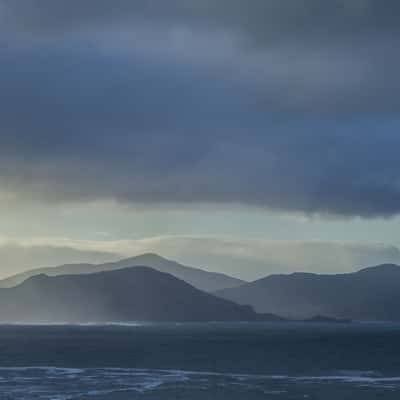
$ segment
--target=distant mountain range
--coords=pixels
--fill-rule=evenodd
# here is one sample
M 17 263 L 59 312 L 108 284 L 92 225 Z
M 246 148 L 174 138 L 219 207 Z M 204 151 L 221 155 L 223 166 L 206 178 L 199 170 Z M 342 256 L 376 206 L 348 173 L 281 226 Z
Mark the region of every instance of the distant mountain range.
M 99 322 L 154 321 L 240 321 L 279 320 L 279 317 L 256 314 L 249 306 L 241 306 L 202 291 L 171 275 L 146 267 L 137 266 L 118 270 L 97 272 L 92 274 L 66 275 L 52 277 L 42 274 L 29 278 L 21 284 L 12 288 L 0 289 L 0 322 L 44 323 L 49 322 Z
M 128 267 L 139 266 L 148 266 L 161 272 L 168 273 L 178 278 L 183 280 L 197 288 L 204 291 L 211 292 L 217 291 L 222 289 L 236 287 L 241 285 L 246 282 L 239 279 L 231 277 L 225 274 L 210 272 L 200 269 L 185 266 L 152 253 L 148 253 L 142 255 L 115 262 L 102 264 L 72 264 L 55 267 L 35 269 L 15 275 L 9 278 L 0 281 L 0 288 L 9 288 L 17 285 L 29 278 L 39 274 L 44 274 L 50 276 L 56 276 L 68 274 L 90 274 L 95 272 L 115 270 Z
M 273 313 L 289 318 L 297 319 L 312 318 L 317 315 L 321 315 L 329 317 L 368 321 L 400 321 L 400 266 L 391 264 L 384 264 L 378 266 L 367 268 L 354 273 L 331 275 L 322 275 L 307 273 L 296 273 L 288 275 L 274 275 L 249 283 L 244 284 L 239 287 L 227 289 L 215 292 L 220 297 L 251 306 L 258 312 L 265 313 Z
M 354 273 L 331 275 L 323 275 L 307 273 L 295 273 L 287 275 L 273 275 L 248 283 L 232 277 L 185 266 L 154 254 L 146 254 L 116 262 L 97 265 L 91 264 L 75 264 L 33 270 L 0 281 L 0 321 L 41 322 L 110 322 L 140 320 L 151 321 L 256 321 L 265 320 L 272 321 L 285 319 L 308 320 L 317 322 L 357 320 L 364 321 L 400 321 L 400 266 L 387 264 L 366 268 Z

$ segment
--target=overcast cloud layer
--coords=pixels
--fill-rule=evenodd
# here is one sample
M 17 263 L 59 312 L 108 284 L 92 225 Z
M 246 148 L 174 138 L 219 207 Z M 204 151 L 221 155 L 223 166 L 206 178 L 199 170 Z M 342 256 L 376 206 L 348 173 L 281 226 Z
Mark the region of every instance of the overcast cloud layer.
M 279 210 L 366 217 L 391 216 L 400 212 L 400 160 L 398 156 L 400 119 L 400 57 L 398 53 L 400 42 L 400 2 L 392 0 L 301 1 L 255 0 L 148 1 L 128 0 L 0 0 L 0 197 L 17 200 L 37 199 L 48 202 L 88 201 L 113 198 L 122 202 L 160 205 L 174 203 L 235 203 Z

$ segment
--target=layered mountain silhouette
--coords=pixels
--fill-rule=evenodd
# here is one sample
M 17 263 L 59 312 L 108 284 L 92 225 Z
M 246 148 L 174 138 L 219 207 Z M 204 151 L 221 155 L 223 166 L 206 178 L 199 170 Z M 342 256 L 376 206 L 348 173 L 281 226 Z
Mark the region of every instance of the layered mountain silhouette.
M 115 262 L 102 264 L 71 264 L 55 267 L 36 269 L 21 273 L 0 281 L 0 288 L 9 288 L 19 284 L 31 277 L 40 274 L 45 274 L 49 276 L 56 276 L 68 274 L 90 274 L 95 272 L 115 270 L 128 267 L 139 266 L 147 266 L 162 272 L 168 273 L 178 278 L 183 280 L 197 288 L 208 292 L 212 292 L 223 289 L 235 287 L 245 283 L 239 279 L 224 274 L 205 271 L 205 270 L 185 266 L 152 253 L 148 253 L 142 255 Z
M 307 273 L 296 273 L 288 275 L 273 275 L 235 288 L 227 289 L 217 292 L 220 297 L 242 304 L 251 305 L 257 312 L 274 313 L 289 318 L 299 319 L 312 318 L 317 315 L 321 315 L 334 318 L 374 321 L 400 321 L 400 266 L 388 264 L 363 269 L 354 273 L 331 275 L 322 275 Z
M 280 318 L 274 316 L 258 315 L 249 306 L 241 306 L 202 291 L 171 275 L 146 267 L 137 266 L 113 271 L 105 271 L 91 274 L 67 275 L 51 277 L 42 274 L 29 278 L 17 287 L 0 289 L 0 322 L 44 323 L 67 322 L 86 322 L 161 321 L 240 321 L 275 320 Z
M 400 321 L 400 266 L 387 264 L 366 268 L 354 273 L 327 275 L 304 273 L 295 273 L 288 275 L 273 275 L 248 283 L 225 275 L 188 267 L 153 254 L 144 255 L 106 264 L 74 264 L 34 270 L 0 281 L 0 322 L 114 322 L 139 320 L 144 321 L 239 321 L 282 320 L 277 315 L 290 319 L 319 321 L 342 320 Z

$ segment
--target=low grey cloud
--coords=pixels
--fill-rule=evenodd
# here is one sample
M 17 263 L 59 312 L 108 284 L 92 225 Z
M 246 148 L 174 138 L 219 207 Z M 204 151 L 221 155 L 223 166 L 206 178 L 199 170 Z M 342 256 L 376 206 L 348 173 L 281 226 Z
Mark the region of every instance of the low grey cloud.
M 117 260 L 119 256 L 109 251 L 105 251 L 81 248 L 70 246 L 62 246 L 51 243 L 47 244 L 36 245 L 24 244 L 17 241 L 8 241 L 0 243 L 0 257 L 1 261 L 0 274 L 0 279 L 35 268 L 48 267 L 52 267 L 65 264 L 78 263 L 100 263 Z
M 75 240 L 47 238 L 0 244 L 0 257 L 3 261 L 0 270 L 0 278 L 25 270 L 34 268 L 59 265 L 65 263 L 100 263 L 150 252 L 154 252 L 187 265 L 229 274 L 247 280 L 254 280 L 271 274 L 290 273 L 299 271 L 331 274 L 353 271 L 366 267 L 383 263 L 400 263 L 400 251 L 397 247 L 373 243 L 306 241 L 281 241 L 265 239 L 245 239 L 236 237 L 180 235 L 176 236 L 162 236 L 145 238 L 134 240 Z
M 286 274 L 296 272 L 306 272 L 327 274 L 344 273 L 355 271 L 370 266 L 386 263 L 400 264 L 400 251 L 398 247 L 374 243 L 368 243 L 324 241 L 284 241 L 264 239 L 248 239 L 227 237 L 183 236 L 163 236 L 138 240 L 115 242 L 111 248 L 125 254 L 139 254 L 143 252 L 155 252 L 188 265 L 197 266 L 204 269 L 230 274 L 245 280 L 255 280 L 271 274 Z
M 400 62 L 396 49 L 400 40 L 400 30 L 396 16 L 400 6 L 394 1 L 353 0 L 324 3 L 317 1 L 201 1 L 97 1 L 1 0 L 0 5 L 0 183 L 4 193 L 16 193 L 20 199 L 37 199 L 48 202 L 116 199 L 122 202 L 151 204 L 204 203 L 240 204 L 286 211 L 368 217 L 391 216 L 400 212 L 399 162 L 397 155 L 399 122 Z

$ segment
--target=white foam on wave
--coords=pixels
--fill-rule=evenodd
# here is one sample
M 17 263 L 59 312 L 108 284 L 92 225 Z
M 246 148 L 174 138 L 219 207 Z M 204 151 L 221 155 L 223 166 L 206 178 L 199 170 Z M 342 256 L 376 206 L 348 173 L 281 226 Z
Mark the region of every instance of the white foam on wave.
M 211 390 L 217 387 L 224 387 L 230 390 L 234 388 L 241 390 L 258 390 L 266 393 L 279 395 L 285 393 L 290 389 L 291 385 L 340 384 L 355 386 L 368 386 L 376 388 L 387 388 L 400 390 L 400 376 L 385 376 L 373 371 L 338 371 L 331 374 L 317 375 L 280 375 L 248 374 L 167 369 L 107 368 L 61 368 L 48 366 L 30 366 L 26 367 L 0 367 L 0 384 L 2 389 L 10 392 L 10 399 L 68 400 L 86 396 L 97 397 L 119 392 L 129 392 L 144 393 L 148 391 L 163 390 L 182 388 L 189 390 Z
M 69 368 L 59 367 L 39 366 L 27 366 L 23 367 L 0 367 L 0 372 L 4 371 L 15 372 L 38 371 L 43 371 L 54 374 L 77 374 L 81 373 L 85 370 L 84 369 L 78 368 Z
M 12 321 L 8 322 L 3 320 L 0 325 L 5 327 L 9 326 L 34 327 L 75 327 L 99 327 L 116 326 L 137 327 L 153 325 L 155 324 L 150 322 L 133 321 L 123 322 L 125 321 L 107 322 L 81 322 L 83 323 L 63 321 L 57 322 L 34 322 Z

